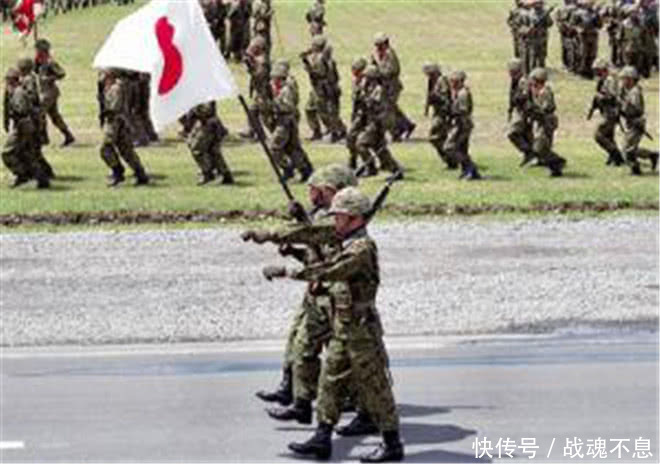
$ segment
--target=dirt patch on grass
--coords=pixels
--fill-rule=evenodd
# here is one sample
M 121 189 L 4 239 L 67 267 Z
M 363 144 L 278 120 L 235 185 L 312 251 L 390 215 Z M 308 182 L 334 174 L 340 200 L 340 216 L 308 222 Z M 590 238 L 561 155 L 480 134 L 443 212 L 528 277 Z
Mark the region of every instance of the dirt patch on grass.
M 43 213 L 25 214 L 0 214 L 0 226 L 8 228 L 27 225 L 91 225 L 114 224 L 125 225 L 144 224 L 197 223 L 216 223 L 246 221 L 258 221 L 270 218 L 275 219 L 286 219 L 284 211 L 272 210 L 184 211 L 120 211 Z M 484 214 L 521 213 L 547 213 L 562 214 L 574 212 L 592 212 L 596 213 L 623 210 L 656 211 L 660 208 L 658 202 L 631 202 L 627 201 L 609 202 L 586 202 L 538 203 L 527 206 L 516 206 L 500 204 L 471 205 L 431 204 L 391 204 L 384 207 L 385 212 L 406 216 L 470 216 Z

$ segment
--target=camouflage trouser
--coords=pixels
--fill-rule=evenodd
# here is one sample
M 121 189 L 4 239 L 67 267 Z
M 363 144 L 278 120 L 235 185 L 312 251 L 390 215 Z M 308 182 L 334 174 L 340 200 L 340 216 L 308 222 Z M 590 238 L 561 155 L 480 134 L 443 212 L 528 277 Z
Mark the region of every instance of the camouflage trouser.
M 388 362 L 382 339 L 382 331 L 378 320 L 372 316 L 364 318 L 353 315 L 350 320 L 337 320 L 345 316 L 334 315 L 333 334 L 329 342 L 321 371 L 317 404 L 318 421 L 334 425 L 338 422 L 345 396 L 348 391 L 356 391 L 359 407 L 365 410 L 374 421 L 381 432 L 398 430 L 399 421 L 388 372 Z M 339 337 L 339 332 L 347 335 Z M 338 331 L 337 325 L 343 326 Z
M 469 154 L 469 139 L 473 128 L 472 125 L 455 124 L 450 128 L 448 136 L 443 148 L 449 159 L 455 163 L 460 165 L 464 171 L 473 166 L 474 166 Z
M 35 129 L 33 124 L 30 118 L 23 118 L 15 123 L 5 142 L 2 153 L 2 158 L 3 162 L 9 171 L 17 177 L 24 178 L 28 178 L 35 177 L 35 172 L 38 168 L 35 159 L 33 151 L 34 147 Z
M 42 129 L 45 133 L 45 139 L 48 140 L 47 129 L 47 121 L 46 116 L 48 116 L 53 124 L 65 137 L 71 135 L 68 127 L 60 113 L 58 107 L 57 98 L 50 99 L 45 97 L 42 101 Z
M 322 134 L 321 122 L 325 126 L 330 133 L 342 134 L 346 133 L 346 128 L 339 114 L 339 109 L 332 99 L 321 97 L 315 90 L 311 90 L 309 96 L 305 109 L 306 118 L 311 131 L 315 134 Z
M 206 175 L 213 175 L 217 170 L 217 173 L 224 176 L 231 173 L 225 161 L 220 148 L 221 141 L 220 128 L 218 121 L 209 120 L 208 122 L 197 121 L 189 135 L 188 144 L 190 150 L 193 158 L 199 167 L 202 173 Z
M 627 42 L 622 45 L 622 61 L 625 66 L 632 66 L 639 70 L 642 66 L 642 55 L 641 44 L 636 42 Z
M 581 61 L 580 72 L 586 75 L 592 75 L 593 73 L 592 66 L 598 54 L 598 34 L 596 30 L 596 34 L 590 33 L 586 33 L 581 36 L 581 51 L 580 55 Z
M 276 121 L 269 141 L 270 149 L 276 163 L 283 169 L 285 173 L 290 173 L 295 168 L 302 172 L 312 168 L 310 161 L 300 142 L 297 124 L 294 117 L 285 117 Z
M 453 162 L 444 150 L 444 145 L 447 139 L 449 131 L 449 126 L 447 118 L 438 115 L 434 115 L 431 120 L 429 135 L 429 140 L 431 144 L 436 150 L 440 158 L 449 166 L 454 166 Z
M 313 401 L 316 397 L 321 364 L 320 357 L 323 346 L 329 339 L 331 330 L 328 317 L 329 311 L 329 302 L 323 303 L 328 297 L 316 297 L 306 292 L 300 309 L 294 318 L 294 324 L 291 329 L 285 357 L 292 369 L 293 398 Z
M 533 139 L 532 130 L 532 125 L 528 123 L 521 113 L 516 110 L 512 114 L 512 116 L 507 133 L 507 137 L 516 148 L 524 155 L 528 154 L 532 149 L 532 143 Z
M 525 74 L 529 74 L 530 71 L 537 67 L 544 67 L 547 54 L 547 37 L 544 41 L 541 37 L 534 37 L 534 38 L 523 40 L 521 48 L 521 59 L 523 63 L 523 67 Z
M 387 146 L 387 141 L 385 137 L 385 131 L 382 123 L 378 121 L 370 120 L 356 138 L 356 148 L 360 156 L 364 160 L 370 158 L 370 152 L 373 152 L 375 156 L 379 159 L 380 164 L 380 168 L 392 172 L 396 172 L 400 170 L 400 165 L 393 157 Z
M 619 150 L 615 140 L 615 131 L 617 119 L 613 118 L 605 118 L 597 127 L 594 134 L 594 139 L 598 144 L 602 148 L 609 154 L 618 153 Z
M 626 130 L 624 134 L 623 150 L 622 150 L 626 160 L 630 167 L 639 169 L 639 158 L 651 158 L 657 154 L 656 152 L 639 147 L 641 140 L 644 136 L 645 125 L 645 121 L 639 121 L 632 123 L 626 123 Z
M 113 171 L 117 170 L 123 172 L 124 168 L 119 158 L 120 156 L 136 173 L 144 171 L 140 160 L 133 147 L 133 142 L 127 126 L 121 119 L 116 118 L 112 121 L 106 121 L 103 141 L 100 150 L 100 154 L 102 159 Z
M 554 166 L 561 160 L 565 161 L 554 152 L 553 153 L 552 148 L 554 137 L 554 133 L 558 126 L 556 117 L 550 117 L 544 124 L 538 123 L 534 124 L 532 148 L 540 164 L 547 166 L 552 170 L 552 166 Z
M 363 163 L 369 163 L 370 165 L 375 167 L 375 163 L 370 156 L 368 150 L 359 150 L 357 147 L 357 139 L 360 133 L 364 130 L 365 124 L 364 118 L 356 117 L 351 123 L 347 133 L 346 143 L 349 153 L 349 167 L 355 168 L 357 164 L 357 157 L 359 156 Z

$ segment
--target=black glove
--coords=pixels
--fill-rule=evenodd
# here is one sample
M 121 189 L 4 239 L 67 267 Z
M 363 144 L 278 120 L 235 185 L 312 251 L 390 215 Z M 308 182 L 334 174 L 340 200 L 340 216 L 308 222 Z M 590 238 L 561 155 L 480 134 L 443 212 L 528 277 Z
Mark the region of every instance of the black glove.
M 274 278 L 281 278 L 286 276 L 286 268 L 283 266 L 276 266 L 270 265 L 263 268 L 262 272 L 265 278 L 270 281 Z
M 293 218 L 302 223 L 307 221 L 307 214 L 303 206 L 299 202 L 295 201 L 291 201 L 288 206 L 288 214 Z

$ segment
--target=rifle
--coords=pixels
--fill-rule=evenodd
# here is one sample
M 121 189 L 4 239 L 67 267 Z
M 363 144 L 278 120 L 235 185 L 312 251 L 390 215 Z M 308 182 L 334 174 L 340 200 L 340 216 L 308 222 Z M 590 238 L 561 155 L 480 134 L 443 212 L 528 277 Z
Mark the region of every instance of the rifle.
M 365 222 L 370 222 L 377 212 L 381 209 L 384 202 L 389 193 L 391 186 L 397 181 L 403 179 L 403 172 L 399 170 L 392 175 L 387 178 L 385 185 L 381 189 L 376 197 L 372 203 L 372 206 L 368 213 L 364 215 Z
M 427 83 L 427 95 L 425 103 L 424 114 L 425 117 L 427 117 L 429 112 L 429 109 L 431 104 L 431 100 L 430 95 L 433 90 L 434 82 L 432 82 L 432 78 L 430 77 L 429 76 Z
M 514 104 L 514 99 L 513 97 L 517 84 L 514 80 L 515 79 L 511 79 L 510 87 L 509 100 L 509 105 L 507 111 L 507 121 L 510 122 L 512 117 L 513 112 L 515 107 Z

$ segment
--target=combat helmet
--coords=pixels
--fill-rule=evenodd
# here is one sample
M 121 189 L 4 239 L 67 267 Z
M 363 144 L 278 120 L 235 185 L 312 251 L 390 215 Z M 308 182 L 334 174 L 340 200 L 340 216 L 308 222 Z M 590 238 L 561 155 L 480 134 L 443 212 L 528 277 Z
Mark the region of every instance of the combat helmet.
M 314 172 L 308 182 L 308 186 L 321 187 L 328 186 L 338 190 L 351 186 L 356 187 L 358 183 L 357 179 L 352 170 L 346 166 L 338 163 L 322 167 Z
M 43 39 L 38 39 L 35 43 L 35 49 L 39 51 L 42 51 L 47 52 L 50 50 L 51 46 L 50 42 L 46 39 L 41 38 Z
M 594 63 L 592 67 L 592 69 L 597 70 L 602 70 L 609 69 L 610 67 L 610 63 L 604 58 L 598 58 Z
M 334 197 L 330 208 L 328 212 L 330 214 L 346 214 L 352 216 L 364 216 L 371 210 L 371 202 L 369 198 L 355 187 L 348 187 L 339 191 Z
M 374 44 L 377 46 L 387 43 L 389 41 L 389 37 L 383 32 L 379 32 L 375 34 L 374 39 Z
M 270 78 L 278 78 L 283 79 L 287 77 L 288 73 L 285 67 L 283 66 L 276 66 L 271 70 L 270 74 Z
M 638 74 L 636 68 L 632 66 L 625 66 L 620 72 L 620 77 L 623 78 L 630 78 L 635 80 L 638 79 Z
M 466 77 L 466 73 L 462 70 L 455 70 L 450 74 L 449 79 L 452 81 L 459 81 L 461 82 L 465 80 L 467 76 Z
M 429 62 L 425 62 L 422 67 L 422 72 L 427 75 L 437 74 L 441 74 L 441 70 L 440 67 L 437 63 Z
M 327 43 L 327 39 L 322 35 L 315 35 L 313 38 L 311 43 L 313 48 L 319 50 L 323 49 L 326 45 Z
M 510 71 L 521 71 L 523 67 L 523 64 L 521 59 L 517 58 L 511 58 L 507 64 L 509 72 Z
M 9 68 L 6 73 L 5 75 L 5 79 L 8 80 L 16 80 L 20 78 L 20 74 L 18 70 L 15 68 Z
M 547 81 L 548 77 L 548 73 L 546 69 L 542 68 L 538 67 L 540 68 L 534 68 L 529 75 L 530 79 L 543 82 Z
M 32 59 L 25 57 L 18 60 L 17 65 L 18 70 L 22 73 L 27 73 L 31 72 L 34 68 L 34 64 L 32 60 Z
M 363 57 L 357 57 L 353 59 L 351 67 L 353 71 L 360 71 L 364 70 L 367 66 L 367 62 L 365 58 Z
M 380 77 L 380 72 L 376 66 L 374 65 L 368 65 L 365 69 L 364 73 L 365 77 L 369 78 L 370 79 L 376 79 Z

